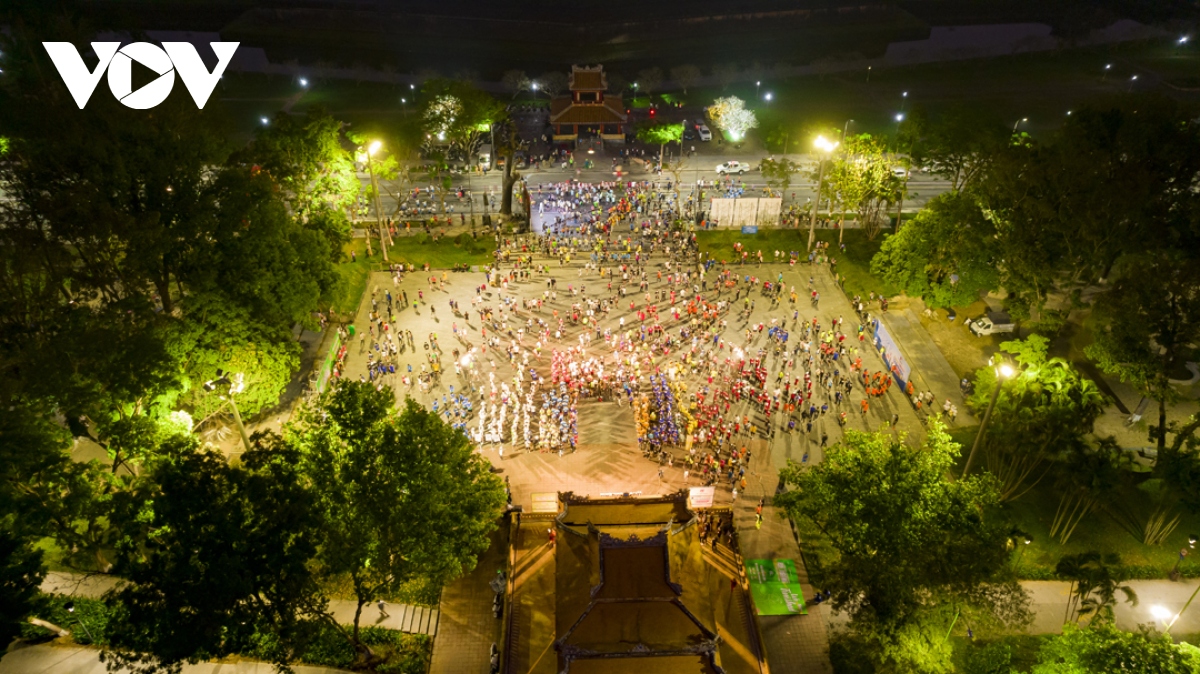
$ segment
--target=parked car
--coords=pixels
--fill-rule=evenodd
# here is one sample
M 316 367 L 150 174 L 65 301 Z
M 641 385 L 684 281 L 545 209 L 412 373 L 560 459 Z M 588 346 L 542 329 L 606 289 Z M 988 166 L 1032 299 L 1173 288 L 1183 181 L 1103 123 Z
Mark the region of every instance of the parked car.
M 694 129 L 685 126 L 682 135 L 683 140 L 691 141 L 696 139 L 696 133 Z
M 906 178 L 909 174 L 908 170 L 903 167 L 896 166 L 898 167 L 892 167 L 891 171 L 893 175 L 899 178 Z
M 514 153 L 514 169 L 522 169 L 527 168 L 528 164 L 527 152 L 519 150 Z
M 983 316 L 978 318 L 968 323 L 969 330 L 976 336 L 1011 333 L 1015 331 L 1016 327 L 1015 324 L 1007 314 L 990 312 Z
M 696 124 L 696 130 L 701 141 L 707 142 L 712 140 L 712 134 L 708 127 L 704 124 Z

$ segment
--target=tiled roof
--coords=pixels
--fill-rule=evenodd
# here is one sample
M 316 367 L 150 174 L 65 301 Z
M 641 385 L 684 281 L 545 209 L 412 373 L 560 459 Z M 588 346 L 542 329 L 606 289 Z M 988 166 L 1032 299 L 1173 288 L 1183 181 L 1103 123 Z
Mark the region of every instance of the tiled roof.
M 553 124 L 584 124 L 623 123 L 628 120 L 623 105 L 623 100 L 619 97 L 607 97 L 603 104 L 575 104 L 570 98 L 564 97 L 552 101 L 549 122 Z
M 582 69 L 577 67 L 573 67 L 569 80 L 569 88 L 572 90 L 595 91 L 602 91 L 606 89 L 606 79 L 601 68 L 587 69 Z

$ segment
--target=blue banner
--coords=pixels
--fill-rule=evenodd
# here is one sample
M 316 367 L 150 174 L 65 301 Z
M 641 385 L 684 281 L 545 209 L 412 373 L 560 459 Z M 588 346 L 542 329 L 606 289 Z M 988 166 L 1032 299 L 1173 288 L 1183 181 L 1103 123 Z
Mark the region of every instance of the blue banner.
M 874 326 L 875 330 L 874 339 L 875 346 L 888 366 L 894 378 L 903 390 L 906 386 L 912 370 L 902 355 L 898 346 L 888 332 L 880 319 L 874 319 Z
M 741 229 L 741 233 L 746 234 L 757 234 L 758 228 L 757 226 L 743 226 Z

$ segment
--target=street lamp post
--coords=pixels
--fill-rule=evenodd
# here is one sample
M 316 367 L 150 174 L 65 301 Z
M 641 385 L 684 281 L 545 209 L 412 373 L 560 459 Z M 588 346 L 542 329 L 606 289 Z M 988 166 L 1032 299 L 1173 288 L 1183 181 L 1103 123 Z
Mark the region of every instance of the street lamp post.
M 1014 123 L 1013 130 L 1014 135 L 1017 131 L 1019 125 L 1028 121 L 1028 119 L 1026 118 L 1021 118 Z
M 853 119 L 848 119 L 845 123 L 843 128 L 842 137 L 843 142 L 848 131 L 848 125 L 856 121 Z
M 227 397 L 222 394 L 221 399 L 227 399 L 230 404 L 234 419 L 246 451 L 251 451 L 251 446 L 235 401 L 235 395 L 244 390 L 244 379 L 242 373 L 235 374 L 232 381 L 226 372 L 218 369 L 217 374 L 218 378 L 204 383 L 204 389 L 208 392 L 214 392 L 219 384 L 229 386 Z
M 761 81 L 756 81 L 756 98 L 760 97 L 760 93 Z
M 1104 67 L 1102 75 L 1102 81 L 1105 81 L 1108 73 L 1111 70 L 1112 64 L 1106 64 Z
M 1138 75 L 1135 74 L 1131 76 L 1130 80 L 1130 84 L 1129 88 L 1128 93 L 1131 93 L 1134 85 L 1138 79 Z
M 840 142 L 832 142 L 826 139 L 822 136 L 818 136 L 814 141 L 814 146 L 818 151 L 818 158 L 819 166 L 817 191 L 813 209 L 810 218 L 810 228 L 808 240 L 808 251 L 812 250 L 814 244 L 816 215 L 819 208 L 823 179 L 825 161 L 820 152 L 830 153 L 839 146 Z
M 382 218 L 382 205 L 377 182 L 376 177 L 373 171 L 373 164 L 372 157 L 374 153 L 378 151 L 381 146 L 381 142 L 377 140 L 371 143 L 367 149 L 367 163 L 373 191 L 374 195 L 374 209 L 376 213 L 377 225 L 379 228 L 380 242 L 382 255 L 384 262 L 388 262 L 387 244 L 384 225 Z
M 996 404 L 1003 380 L 1012 376 L 1015 372 L 1011 365 L 1002 362 L 995 370 L 997 379 L 990 402 L 985 414 L 960 478 L 966 478 L 973 463 L 982 440 L 991 415 Z

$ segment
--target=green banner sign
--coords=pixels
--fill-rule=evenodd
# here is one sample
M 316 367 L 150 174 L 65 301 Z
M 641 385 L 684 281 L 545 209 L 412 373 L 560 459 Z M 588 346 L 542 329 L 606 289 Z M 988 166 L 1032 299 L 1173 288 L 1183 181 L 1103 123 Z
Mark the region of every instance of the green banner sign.
M 794 563 L 791 559 L 777 560 L 745 560 L 745 566 L 756 611 L 760 615 L 778 615 L 807 614 L 802 590 Z

